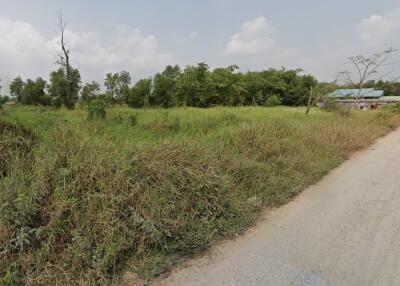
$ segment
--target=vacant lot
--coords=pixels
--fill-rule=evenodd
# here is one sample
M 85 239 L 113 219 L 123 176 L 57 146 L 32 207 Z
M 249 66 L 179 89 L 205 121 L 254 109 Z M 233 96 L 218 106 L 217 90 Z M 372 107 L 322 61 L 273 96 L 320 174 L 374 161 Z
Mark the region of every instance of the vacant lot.
M 274 207 L 285 203 L 343 161 L 353 152 L 369 145 L 378 137 L 387 133 L 400 125 L 400 116 L 392 110 L 366 111 L 354 112 L 348 116 L 320 111 L 305 116 L 302 108 L 236 108 L 149 110 L 136 110 L 124 108 L 110 108 L 106 120 L 88 121 L 85 110 L 68 111 L 16 106 L 0 111 L 0 274 L 3 284 L 49 285 L 58 283 L 73 284 L 107 284 L 127 268 L 145 277 L 157 275 L 164 271 L 180 257 L 204 249 L 218 239 L 235 236 L 254 222 L 258 211 L 265 207 Z

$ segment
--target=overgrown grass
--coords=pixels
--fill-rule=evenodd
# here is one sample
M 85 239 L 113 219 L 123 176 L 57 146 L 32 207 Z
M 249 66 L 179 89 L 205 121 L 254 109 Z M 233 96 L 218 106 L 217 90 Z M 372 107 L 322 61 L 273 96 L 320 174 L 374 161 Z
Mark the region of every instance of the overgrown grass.
M 315 111 L 306 116 L 301 108 L 235 108 L 151 110 L 135 110 L 124 108 L 107 109 L 107 119 L 100 121 L 88 121 L 85 110 L 68 111 L 34 107 L 9 107 L 0 114 L 0 271 L 1 283 L 7 285 L 94 285 L 111 284 L 126 268 L 146 278 L 159 274 L 169 268 L 180 256 L 200 251 L 219 239 L 237 235 L 253 223 L 262 208 L 282 205 L 343 161 L 353 152 L 368 146 L 377 138 L 400 126 L 400 116 L 393 110 L 354 112 L 346 117 L 333 113 Z

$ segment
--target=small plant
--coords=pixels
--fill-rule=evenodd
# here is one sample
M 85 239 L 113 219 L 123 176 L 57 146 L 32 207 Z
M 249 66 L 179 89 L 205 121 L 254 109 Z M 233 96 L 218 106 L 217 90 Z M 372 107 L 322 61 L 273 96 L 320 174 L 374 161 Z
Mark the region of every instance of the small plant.
M 329 112 L 337 111 L 342 108 L 341 107 L 340 105 L 335 99 L 331 98 L 326 98 L 323 102 L 323 104 L 322 109 Z
M 88 119 L 91 120 L 103 120 L 105 119 L 107 114 L 106 111 L 106 105 L 104 101 L 102 100 L 97 100 L 97 99 L 90 102 L 87 108 L 88 112 Z
M 266 100 L 265 105 L 267 107 L 273 107 L 278 106 L 282 104 L 281 98 L 280 97 L 276 95 L 271 95 L 273 96 L 269 96 Z
M 135 126 L 137 123 L 137 117 L 138 117 L 136 113 L 129 115 L 128 120 L 128 121 L 131 126 Z
M 117 124 L 121 124 L 123 122 L 123 118 L 119 113 L 115 120 Z

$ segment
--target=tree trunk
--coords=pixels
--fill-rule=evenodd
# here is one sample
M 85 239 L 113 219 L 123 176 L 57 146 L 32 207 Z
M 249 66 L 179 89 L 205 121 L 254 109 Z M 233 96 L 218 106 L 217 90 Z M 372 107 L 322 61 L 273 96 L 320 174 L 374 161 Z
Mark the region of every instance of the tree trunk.
M 309 114 L 311 108 L 312 102 L 313 91 L 313 87 L 311 87 L 308 100 L 307 108 L 305 114 Z

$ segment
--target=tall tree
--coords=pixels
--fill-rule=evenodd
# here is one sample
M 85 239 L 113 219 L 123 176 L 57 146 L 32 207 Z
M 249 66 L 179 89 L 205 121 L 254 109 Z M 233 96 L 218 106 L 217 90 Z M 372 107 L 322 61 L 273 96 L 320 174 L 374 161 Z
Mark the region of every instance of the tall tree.
M 30 79 L 28 79 L 26 83 L 24 85 L 21 96 L 21 104 L 30 105 L 50 105 L 51 101 L 50 97 L 46 94 L 45 90 L 47 82 L 40 77 L 34 81 Z
M 217 105 L 234 106 L 243 104 L 245 100 L 244 95 L 245 90 L 242 84 L 241 77 L 243 76 L 234 72 L 239 68 L 236 66 L 230 66 L 226 68 L 218 68 L 214 69 L 210 76 L 209 83 L 210 81 L 210 91 L 209 95 L 207 99 L 207 106 Z
M 58 108 L 64 105 L 69 109 L 73 109 L 79 97 L 79 91 L 81 87 L 80 85 L 81 81 L 79 70 L 71 68 L 69 78 L 68 80 L 66 74 L 66 70 L 61 66 L 58 70 L 54 71 L 50 74 L 50 83 L 48 87 L 49 96 L 52 98 L 54 106 Z
M 172 80 L 176 81 L 181 74 L 181 69 L 178 64 L 174 66 L 168 65 L 161 74 L 171 79 Z
M 17 103 L 21 103 L 22 99 L 22 96 L 25 84 L 21 78 L 22 77 L 18 76 L 12 81 L 9 87 L 11 96 L 16 98 Z
M 168 77 L 160 73 L 157 73 L 154 77 L 154 89 L 152 93 L 151 99 L 151 104 L 154 105 L 166 108 L 173 107 L 175 104 L 175 81 Z
M 106 76 L 104 84 L 106 88 L 106 92 L 109 99 L 112 103 L 125 101 L 124 100 L 124 94 L 127 88 L 131 83 L 131 77 L 128 71 L 122 71 L 119 73 L 107 73 Z
M 160 106 L 165 108 L 172 107 L 176 105 L 176 82 L 179 77 L 181 73 L 180 67 L 177 65 L 174 66 L 168 65 L 162 73 L 158 73 L 154 76 L 153 85 L 153 90 L 150 104 Z
M 2 109 L 3 104 L 7 102 L 9 99 L 7 96 L 3 96 L 1 95 L 1 91 L 2 87 L 0 83 L 0 109 Z M 1 80 L 0 78 L 0 82 L 1 84 Z
M 358 93 L 356 97 L 356 101 L 360 98 L 362 94 L 362 90 L 368 82 L 372 80 L 379 81 L 385 79 L 388 81 L 393 82 L 399 80 L 400 78 L 398 75 L 393 75 L 394 70 L 386 70 L 383 68 L 393 64 L 387 62 L 398 50 L 389 47 L 389 49 L 376 53 L 371 56 L 360 55 L 349 57 L 349 63 L 352 67 L 353 71 L 349 70 L 345 70 L 337 73 L 337 79 L 341 81 L 349 87 L 353 87 L 358 89 Z
M 62 52 L 59 56 L 57 63 L 60 67 L 57 71 L 53 72 L 51 76 L 53 79 L 52 84 L 58 84 L 49 89 L 53 91 L 52 96 L 55 100 L 55 104 L 58 108 L 63 104 L 69 109 L 73 109 L 78 98 L 80 87 L 80 76 L 79 71 L 71 67 L 70 60 L 70 52 L 66 44 L 65 35 L 67 24 L 64 18 L 62 11 L 58 12 L 58 26 L 60 37 L 59 45 L 60 45 Z M 57 90 L 63 91 L 58 95 L 54 92 Z M 59 86 L 64 85 L 66 86 Z
M 152 80 L 150 79 L 140 79 L 130 91 L 127 95 L 126 101 L 130 107 L 137 108 L 147 107 L 150 106 L 150 100 L 152 89 Z
M 209 66 L 204 63 L 200 63 L 196 66 L 187 66 L 184 71 L 179 77 L 176 83 L 177 91 L 177 97 L 180 105 L 183 105 L 199 107 L 207 107 L 207 98 L 210 93 L 210 88 L 209 79 L 210 75 Z
M 86 83 L 83 88 L 81 92 L 81 101 L 86 104 L 92 100 L 93 99 L 99 96 L 100 89 L 100 85 L 98 82 L 94 81 L 90 82 L 92 83 Z

